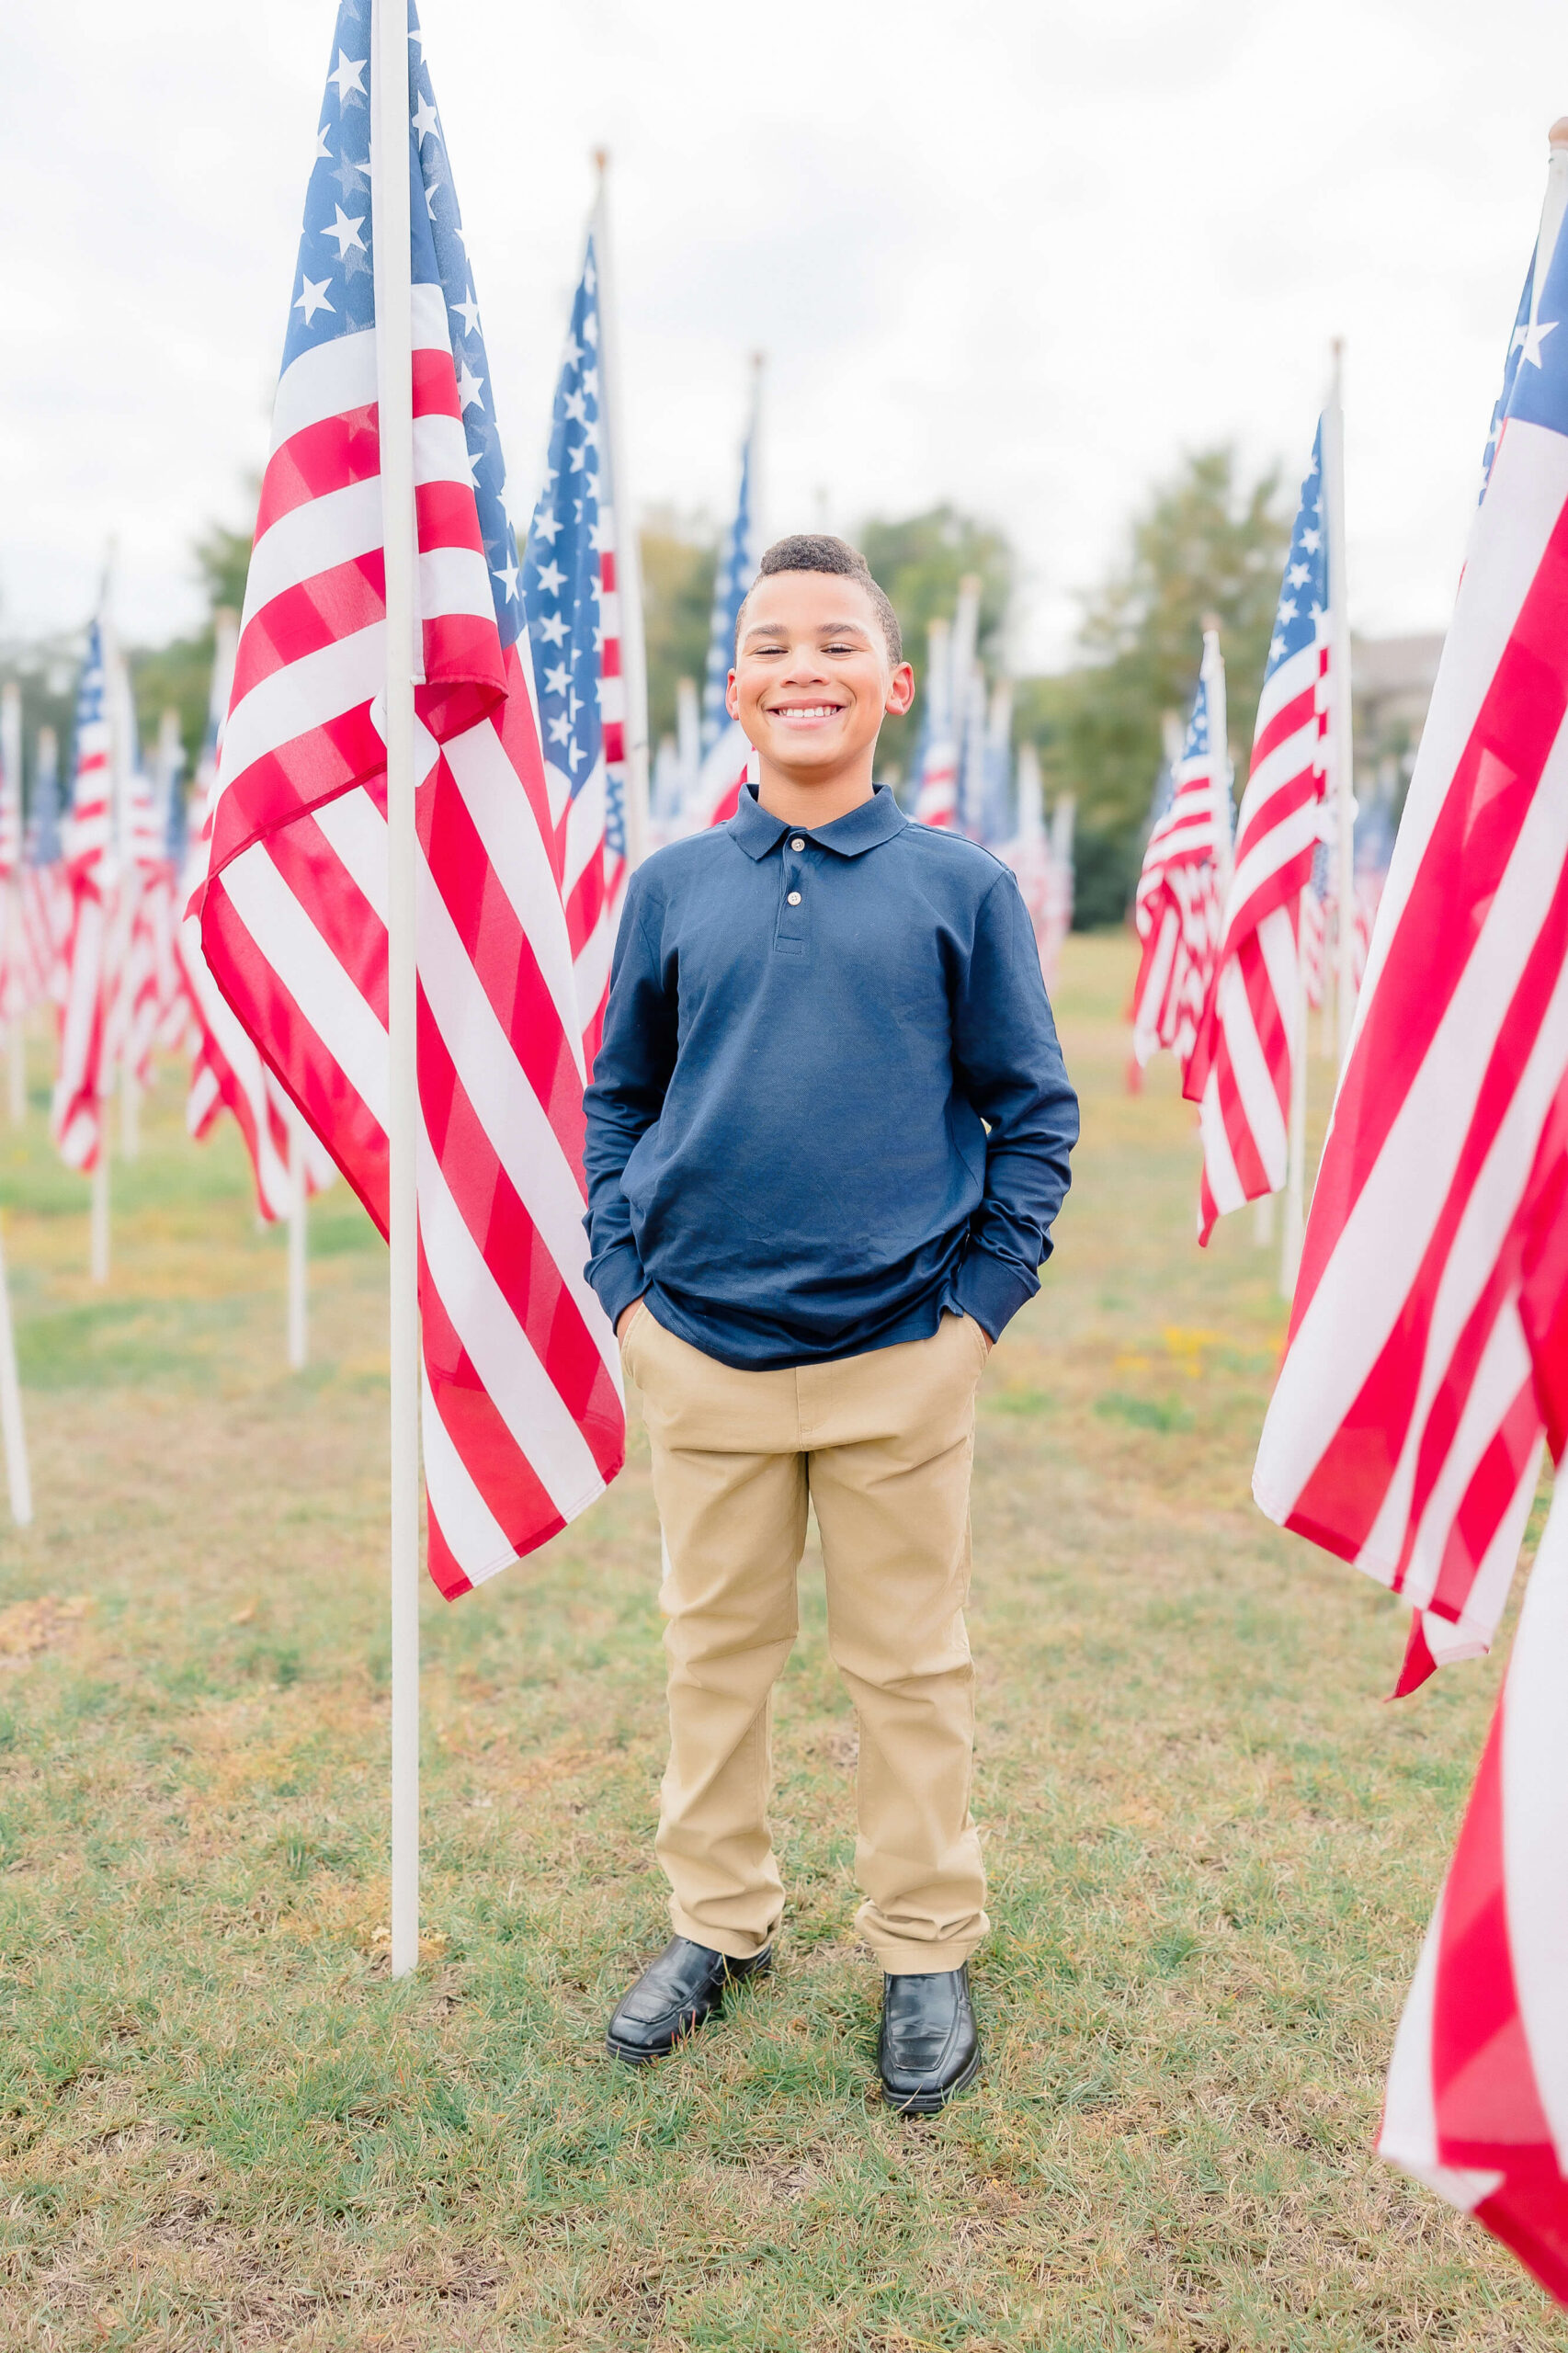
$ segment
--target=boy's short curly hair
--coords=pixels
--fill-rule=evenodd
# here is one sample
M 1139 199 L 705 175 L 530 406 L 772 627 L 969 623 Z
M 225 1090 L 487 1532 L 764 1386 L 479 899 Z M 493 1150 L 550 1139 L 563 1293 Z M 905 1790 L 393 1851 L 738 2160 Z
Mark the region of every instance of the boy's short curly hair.
M 896 667 L 903 659 L 901 627 L 892 605 L 872 575 L 862 552 L 843 540 L 826 533 L 791 534 L 773 543 L 761 557 L 756 581 L 778 574 L 812 572 L 844 576 L 856 582 L 868 593 L 884 635 L 891 663 Z M 751 590 L 737 614 L 736 633 L 737 649 L 742 620 Z

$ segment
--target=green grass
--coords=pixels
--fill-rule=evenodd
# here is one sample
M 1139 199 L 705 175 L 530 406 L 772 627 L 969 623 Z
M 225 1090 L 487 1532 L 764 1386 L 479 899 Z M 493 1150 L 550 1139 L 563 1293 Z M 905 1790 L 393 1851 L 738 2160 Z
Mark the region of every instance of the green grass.
M 1086 1117 L 1076 1188 L 1043 1289 L 987 1366 L 977 1452 L 972 1632 L 982 1682 L 978 1789 L 996 1927 L 973 1972 L 988 2059 L 980 2089 L 931 2124 L 901 2124 L 876 2096 L 877 1976 L 852 1937 L 852 1723 L 825 1655 L 820 1560 L 807 1555 L 801 1641 L 779 1692 L 775 1821 L 791 1904 L 777 1971 L 682 2057 L 638 2076 L 603 2058 L 605 2012 L 667 1930 L 651 1844 L 663 1750 L 656 1532 L 641 1430 L 619 1487 L 547 1553 L 460 1604 L 425 1603 L 425 1965 L 394 1986 L 385 1963 L 384 1256 L 342 1188 L 316 1208 L 311 1370 L 284 1371 L 281 1248 L 256 1227 L 237 1137 L 185 1142 L 174 1073 L 148 1113 L 143 1159 L 117 1174 L 116 1272 L 106 1295 L 85 1282 L 85 1186 L 52 1162 L 38 1120 L 0 1155 L 40 1512 L 33 1530 L 0 1541 L 0 2343 L 36 2348 L 656 2348 L 658 2353 L 953 2353 L 1564 2347 L 1568 2332 L 1507 2256 L 1371 2156 L 1386 2052 L 1496 1689 L 1497 1664 L 1453 1670 L 1411 1704 L 1386 1709 L 1403 1631 L 1387 1597 L 1258 1518 L 1247 1477 L 1284 1315 L 1247 1218 L 1195 1250 L 1196 1135 L 1165 1068 L 1125 1094 L 1125 945 L 1073 941 L 1060 1006 Z

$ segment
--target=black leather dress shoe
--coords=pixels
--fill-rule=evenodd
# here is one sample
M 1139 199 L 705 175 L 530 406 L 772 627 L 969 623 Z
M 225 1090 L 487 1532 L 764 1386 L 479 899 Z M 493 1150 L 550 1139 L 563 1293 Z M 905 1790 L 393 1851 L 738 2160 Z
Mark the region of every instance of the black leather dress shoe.
M 970 1995 L 967 1963 L 956 1971 L 885 1976 L 883 2014 L 879 2046 L 879 2067 L 890 2105 L 903 2114 L 934 2115 L 976 2077 L 982 2056 Z
M 771 1948 L 747 1960 L 738 1960 L 676 1936 L 642 1974 L 613 2013 L 607 2033 L 607 2048 L 612 2055 L 632 2064 L 642 2064 L 668 2054 L 677 2042 L 695 2031 L 719 2009 L 728 1984 L 770 1969 Z

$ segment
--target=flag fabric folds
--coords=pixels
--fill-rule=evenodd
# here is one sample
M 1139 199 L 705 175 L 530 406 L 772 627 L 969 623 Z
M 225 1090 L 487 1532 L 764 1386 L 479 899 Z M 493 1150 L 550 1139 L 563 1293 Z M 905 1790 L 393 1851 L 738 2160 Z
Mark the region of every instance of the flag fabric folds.
M 614 1337 L 583 1275 L 582 1028 L 553 812 L 526 676 L 517 551 L 502 499 L 504 472 L 489 367 L 440 121 L 412 6 L 408 91 L 419 682 L 416 686 L 419 1274 L 430 1571 L 444 1594 L 461 1592 L 546 1540 L 600 1493 L 624 1458 L 624 1411 Z M 365 0 L 344 0 L 337 16 L 219 773 L 208 876 L 199 896 L 201 946 L 215 983 L 275 1075 L 386 1232 L 388 1212 L 387 825 L 380 699 L 384 687 L 384 583 L 369 149 L 370 28 Z
M 1568 1970 L 1568 1713 L 1562 1705 L 1562 1660 L 1568 1655 L 1568 1502 L 1559 1494 L 1531 1573 L 1507 1674 L 1453 1857 L 1400 2024 L 1390 2070 L 1379 2150 L 1499 2236 L 1561 2303 L 1568 2304 L 1568 2052 L 1564 2045 L 1562 1988 Z
M 103 1099 L 110 1071 L 106 1054 L 110 973 L 108 929 L 115 904 L 114 786 L 109 698 L 114 689 L 102 622 L 96 617 L 89 627 L 75 709 L 74 785 L 63 846 L 70 909 L 56 1074 L 51 1114 L 51 1132 L 67 1165 L 86 1171 L 95 1167 L 102 1143 Z
M 617 521 L 604 414 L 597 256 L 591 232 L 573 306 L 553 407 L 544 489 L 535 510 L 521 566 L 521 590 L 542 729 L 546 780 L 558 825 L 568 933 L 574 961 L 585 1065 L 591 1074 L 608 998 L 611 959 L 627 877 L 625 709 L 617 575 Z
M 1258 710 L 1249 778 L 1237 822 L 1233 870 L 1227 894 L 1215 976 L 1184 1079 L 1184 1093 L 1199 1106 L 1204 1159 L 1199 1217 L 1199 1240 L 1206 1243 L 1219 1216 L 1285 1186 L 1292 1064 L 1301 1026 L 1300 923 L 1301 893 L 1311 876 L 1325 782 L 1324 740 L 1328 722 L 1329 597 L 1338 587 L 1331 579 L 1322 496 L 1321 421 L 1292 531 Z
M 1162 1048 L 1175 1052 L 1185 1072 L 1210 990 L 1220 934 L 1222 861 L 1229 850 L 1229 777 L 1224 747 L 1211 743 L 1208 677 L 1200 674 L 1188 717 L 1181 756 L 1172 770 L 1169 799 L 1151 829 L 1135 896 L 1134 917 L 1142 951 L 1132 1000 L 1133 1051 L 1142 1067 Z
M 202 949 L 199 917 L 188 906 L 199 895 L 208 872 L 222 737 L 235 670 L 236 635 L 233 615 L 219 615 L 207 730 L 197 777 L 198 821 L 187 843 L 178 898 L 187 910 L 177 926 L 175 944 L 194 1032 L 185 1122 L 193 1140 L 204 1141 L 226 1108 L 240 1130 L 251 1163 L 258 1213 L 269 1222 L 289 1217 L 292 1205 L 290 1162 L 291 1116 L 303 1155 L 307 1194 L 323 1189 L 333 1180 L 335 1166 L 320 1141 L 292 1109 L 278 1080 L 263 1062 L 255 1041 L 219 989 Z
M 1420 1612 L 1401 1688 L 1440 1663 L 1485 1650 L 1497 1628 L 1527 1525 L 1544 1444 L 1560 1461 L 1568 1434 L 1568 147 L 1554 149 L 1546 212 L 1484 490 L 1385 889 L 1312 1209 L 1282 1371 L 1266 1422 L 1253 1486 L 1265 1513 L 1384 1582 Z M 1382 2146 L 1499 2233 L 1557 2295 L 1568 2299 L 1568 2041 L 1562 2030 L 1568 1933 L 1562 1660 L 1568 1628 L 1568 1534 L 1561 1489 L 1527 1597 L 1505 1694 L 1399 2040 Z

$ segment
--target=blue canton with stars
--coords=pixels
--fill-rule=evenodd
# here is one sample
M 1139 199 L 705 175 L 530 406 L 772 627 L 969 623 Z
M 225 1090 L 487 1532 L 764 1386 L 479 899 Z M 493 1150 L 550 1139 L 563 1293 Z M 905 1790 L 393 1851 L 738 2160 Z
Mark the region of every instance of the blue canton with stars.
M 475 291 L 462 237 L 460 217 L 414 3 L 408 10 L 411 208 L 411 274 L 414 284 L 439 286 L 445 298 L 469 458 L 502 646 L 515 642 L 523 627 L 515 539 L 504 502 L 505 471 Z M 375 326 L 370 206 L 370 0 L 341 0 L 309 189 L 283 366 L 333 338 Z
M 51 735 L 47 745 L 40 739 L 38 748 L 38 764 L 29 818 L 27 862 L 37 869 L 56 864 L 62 857 L 60 786 L 57 756 Z
M 1568 312 L 1568 237 L 1559 226 L 1550 260 L 1543 267 L 1540 253 L 1535 256 L 1511 343 L 1501 406 L 1506 416 L 1568 434 L 1568 338 L 1561 324 Z
M 1483 459 L 1479 499 L 1484 499 L 1504 417 L 1506 414 L 1528 327 L 1533 290 L 1536 257 L 1532 253 L 1508 346 L 1501 387 L 1492 414 Z
M 79 767 L 83 752 L 83 738 L 88 730 L 103 728 L 107 712 L 107 684 L 99 620 L 95 616 L 88 625 L 82 669 L 79 677 L 74 718 L 74 738 L 73 759 L 73 777 Z M 107 769 L 94 789 L 108 797 L 111 787 Z
M 1283 664 L 1316 642 L 1319 622 L 1328 610 L 1327 546 L 1322 509 L 1322 421 L 1320 417 L 1308 472 L 1304 479 L 1283 578 L 1265 675 L 1266 680 Z
M 728 674 L 733 661 L 735 632 L 740 608 L 753 580 L 758 552 L 753 546 L 752 486 L 753 432 L 749 432 L 743 449 L 739 494 L 734 520 L 722 550 L 716 577 L 700 724 L 699 749 L 706 755 L 729 722 L 725 701 Z
M 1183 763 L 1207 757 L 1210 750 L 1210 732 L 1209 701 L 1206 679 L 1200 675 L 1188 718 L 1182 756 Z
M 544 483 L 529 529 L 523 571 L 523 597 L 548 761 L 567 777 L 574 798 L 593 776 L 603 756 L 602 504 L 615 516 L 603 438 L 597 270 L 591 232 L 570 316 L 566 343 L 555 395 Z M 622 778 L 619 762 L 607 771 L 606 847 L 623 855 L 625 841 Z

